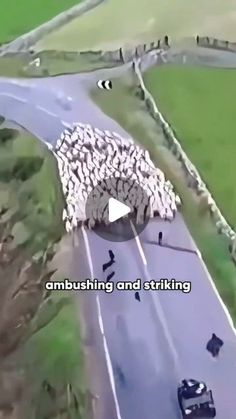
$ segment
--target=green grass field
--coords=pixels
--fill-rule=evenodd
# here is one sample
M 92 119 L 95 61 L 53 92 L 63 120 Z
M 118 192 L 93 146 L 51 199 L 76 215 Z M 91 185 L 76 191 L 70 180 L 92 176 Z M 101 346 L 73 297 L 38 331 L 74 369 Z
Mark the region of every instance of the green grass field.
M 5 43 L 10 41 L 42 24 L 63 11 L 80 2 L 80 0 L 59 0 L 61 1 L 36 0 L 32 1 L 28 0 L 16 1 L 18 0 L 1 0 L 1 8 L 0 43 Z
M 194 197 L 191 191 L 188 187 L 180 167 L 171 152 L 167 149 L 161 129 L 147 113 L 145 105 L 134 94 L 134 89 L 132 86 L 132 80 L 124 78 L 114 82 L 114 86 L 111 92 L 107 95 L 99 91 L 99 89 L 94 90 L 92 96 L 94 100 L 101 108 L 106 113 L 113 118 L 133 136 L 139 143 L 144 145 L 150 152 L 152 158 L 156 163 L 158 167 L 165 172 L 166 176 L 175 186 L 183 201 L 182 211 L 188 226 L 200 250 L 210 272 L 224 301 L 229 309 L 236 325 L 236 295 L 235 268 L 233 264 L 229 259 L 227 243 L 224 237 L 218 235 L 207 214 L 203 214 L 201 206 Z M 121 106 L 116 106 L 118 102 Z M 230 203 L 229 196 L 227 198 Z
M 236 93 L 236 70 L 192 68 L 168 66 L 170 67 L 154 68 L 145 73 L 144 80 L 163 114 L 174 129 L 184 149 L 192 162 L 198 169 L 202 177 L 208 186 L 224 215 L 232 226 L 236 226 L 236 188 L 235 184 L 236 174 L 236 168 L 235 159 L 236 153 L 235 130 L 235 113 L 234 100 Z
M 113 50 L 125 44 L 136 44 L 156 40 L 167 34 L 175 39 L 199 34 L 220 37 L 230 40 L 235 40 L 235 2 L 232 0 L 204 0 L 192 1 L 178 0 L 168 3 L 163 0 L 138 0 L 138 4 L 136 0 L 109 0 L 82 16 L 77 18 L 45 37 L 36 45 L 36 49 L 41 50 L 51 49 L 70 50 L 77 50 L 98 49 Z

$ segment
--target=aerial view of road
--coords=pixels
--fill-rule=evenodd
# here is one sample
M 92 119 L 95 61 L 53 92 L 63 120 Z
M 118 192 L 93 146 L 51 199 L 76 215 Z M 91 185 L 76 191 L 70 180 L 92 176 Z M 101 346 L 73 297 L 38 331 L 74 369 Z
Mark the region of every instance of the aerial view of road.
M 120 281 L 135 281 L 140 278 L 141 290 L 120 290 L 87 292 L 84 300 L 87 328 L 92 328 L 94 350 L 94 366 L 99 362 L 95 369 L 98 393 L 95 419 L 182 419 L 177 396 L 178 385 L 184 379 L 203 381 L 212 391 L 217 419 L 235 419 L 236 403 L 235 393 L 236 383 L 236 338 L 234 326 L 228 311 L 221 298 L 186 224 L 180 208 L 172 221 L 158 217 L 151 218 L 143 231 L 131 240 L 117 241 L 115 234 L 109 241 L 97 234 L 96 230 L 79 227 L 73 232 L 77 245 L 71 248 L 71 271 L 72 280 L 97 279 L 106 283 L 111 280 L 115 285 Z M 62 132 L 77 124 L 87 124 L 102 131 L 113 132 L 121 137 L 130 138 L 125 128 L 99 108 L 90 95 L 90 91 L 96 88 L 97 80 L 111 80 L 114 87 L 119 78 L 132 73 L 132 61 L 118 67 L 75 74 L 69 74 L 52 77 L 16 78 L 0 77 L 0 114 L 5 120 L 6 125 L 12 123 L 19 131 L 28 132 L 55 150 Z M 161 56 L 145 54 L 141 61 L 141 67 L 143 71 L 156 65 L 175 64 L 230 68 L 236 68 L 236 56 L 230 52 L 178 47 L 169 49 Z M 144 290 L 144 283 L 161 279 L 191 282 L 191 292 L 167 289 L 163 291 Z M 213 357 L 206 347 L 214 332 L 224 342 L 218 358 Z M 107 263 L 113 254 L 113 263 Z M 105 90 L 104 95 L 110 94 Z M 76 295 L 78 303 L 80 297 Z
M 134 299 L 134 292 L 116 291 L 111 294 L 100 293 L 101 311 L 116 384 L 116 391 L 121 417 L 125 419 L 149 417 L 154 419 L 158 411 L 162 418 L 179 418 L 176 396 L 177 383 L 185 377 L 193 377 L 207 382 L 214 392 L 218 418 L 233 418 L 235 402 L 234 391 L 236 384 L 235 368 L 236 364 L 236 341 L 234 332 L 214 291 L 202 262 L 180 215 L 172 224 L 153 220 L 139 238 L 145 257 L 145 264 L 135 241 L 120 243 L 108 242 L 91 233 L 88 238 L 93 267 L 93 277 L 105 280 L 101 265 L 108 259 L 108 251 L 110 247 L 116 256 L 115 279 L 133 281 L 137 278 L 144 280 L 168 278 L 191 281 L 192 289 L 188 295 L 178 291 L 167 291 L 160 293 L 142 291 L 140 304 Z M 99 110 L 86 95 L 85 90 L 80 88 L 85 76 L 63 76 L 50 82 L 52 90 L 48 89 L 47 80 L 25 80 L 21 82 L 1 79 L 1 90 L 0 113 L 32 132 L 43 140 L 52 143 L 57 139 L 63 127 L 63 123 L 70 124 L 78 120 L 95 126 L 101 129 L 110 129 L 124 136 L 124 130 Z M 226 346 L 217 365 L 205 350 L 206 343 L 214 331 L 222 337 Z M 164 232 L 165 247 L 161 247 L 156 244 L 159 230 Z M 64 106 L 58 100 L 58 86 L 63 94 Z M 83 259 L 78 261 L 78 269 L 82 269 Z M 119 368 L 124 376 L 124 382 L 118 375 Z M 101 74 L 93 75 L 92 79 L 99 79 Z M 92 277 L 92 272 L 87 271 L 87 277 Z

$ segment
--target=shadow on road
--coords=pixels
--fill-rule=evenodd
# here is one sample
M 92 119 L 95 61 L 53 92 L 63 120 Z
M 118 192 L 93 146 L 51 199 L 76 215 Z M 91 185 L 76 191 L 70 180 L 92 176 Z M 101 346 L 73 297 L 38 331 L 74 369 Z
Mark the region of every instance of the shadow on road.
M 145 241 L 145 245 L 146 244 L 156 245 L 161 247 L 170 249 L 176 251 L 191 253 L 198 255 L 196 251 L 191 249 L 183 248 L 177 246 L 173 246 L 165 244 L 160 245 L 158 242 L 154 241 Z

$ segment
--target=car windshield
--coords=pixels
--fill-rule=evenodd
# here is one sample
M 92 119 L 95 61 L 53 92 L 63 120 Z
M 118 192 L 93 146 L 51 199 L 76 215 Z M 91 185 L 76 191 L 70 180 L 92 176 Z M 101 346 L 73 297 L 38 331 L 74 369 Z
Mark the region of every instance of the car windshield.
M 194 405 L 199 405 L 205 403 L 211 403 L 212 401 L 212 399 L 211 392 L 209 391 L 200 396 L 189 398 L 191 399 L 183 399 L 182 404 L 183 404 L 183 408 L 186 409 L 190 408 Z

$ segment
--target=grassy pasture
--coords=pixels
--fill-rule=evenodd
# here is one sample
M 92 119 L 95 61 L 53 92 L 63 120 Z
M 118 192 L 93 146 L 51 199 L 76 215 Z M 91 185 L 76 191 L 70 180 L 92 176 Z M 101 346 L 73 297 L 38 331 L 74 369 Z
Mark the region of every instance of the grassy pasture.
M 144 75 L 144 80 L 148 89 L 152 94 L 161 111 L 174 129 L 182 145 L 190 159 L 200 172 L 201 176 L 208 186 L 225 217 L 232 225 L 236 227 L 236 189 L 235 185 L 236 173 L 235 157 L 236 153 L 236 137 L 234 100 L 236 92 L 236 70 L 199 68 L 187 67 L 167 66 L 160 68 L 153 68 Z
M 178 39 L 198 34 L 203 35 L 213 36 L 234 41 L 236 37 L 235 32 L 236 13 L 235 12 L 235 2 L 232 0 L 204 0 L 192 1 L 178 0 L 168 3 L 162 0 L 120 0 L 108 0 L 84 15 L 77 18 L 50 34 L 41 39 L 36 45 L 36 49 L 41 50 L 53 49 L 66 50 L 84 50 L 97 49 L 112 50 L 128 44 L 135 44 L 156 40 L 167 34 L 173 39 Z

